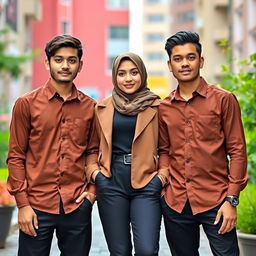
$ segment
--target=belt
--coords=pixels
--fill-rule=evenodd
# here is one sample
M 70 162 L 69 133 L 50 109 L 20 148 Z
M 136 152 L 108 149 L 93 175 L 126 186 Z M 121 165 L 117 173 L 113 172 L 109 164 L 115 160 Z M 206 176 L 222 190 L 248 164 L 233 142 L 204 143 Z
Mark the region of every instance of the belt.
M 122 154 L 118 155 L 120 154 L 114 154 L 113 157 L 114 160 L 121 160 L 124 164 L 129 165 L 131 165 L 132 161 L 132 154 L 126 154 L 120 155 Z

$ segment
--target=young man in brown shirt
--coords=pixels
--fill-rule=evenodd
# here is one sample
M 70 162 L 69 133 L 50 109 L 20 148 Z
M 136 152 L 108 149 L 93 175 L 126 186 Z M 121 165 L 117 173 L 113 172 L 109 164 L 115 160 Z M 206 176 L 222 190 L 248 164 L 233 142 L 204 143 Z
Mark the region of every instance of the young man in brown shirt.
M 246 186 L 247 180 L 246 165 L 247 167 L 246 147 L 241 119 L 239 104 L 233 94 L 206 82 L 200 75 L 200 70 L 205 62 L 201 54 L 201 47 L 198 34 L 188 31 L 181 31 L 167 39 L 165 48 L 169 57 L 168 66 L 178 82 L 178 86 L 159 106 L 160 129 L 159 150 L 159 169 L 169 168 L 169 183 L 166 187 L 161 201 L 168 243 L 173 256 L 199 256 L 199 226 L 202 226 L 208 238 L 213 255 L 224 256 L 234 256 L 239 255 L 236 233 L 236 208 L 240 191 Z
M 53 232 L 56 231 L 59 249 L 63 255 L 89 255 L 91 240 L 91 216 L 92 204 L 94 200 L 94 187 L 88 188 L 86 180 L 85 168 L 97 155 L 97 142 L 94 135 L 94 111 L 95 101 L 76 89 L 73 81 L 82 68 L 83 63 L 81 59 L 83 52 L 81 42 L 77 39 L 68 35 L 62 35 L 54 38 L 46 44 L 45 50 L 47 57 L 45 64 L 50 73 L 50 78 L 45 85 L 18 98 L 13 109 L 10 131 L 10 139 L 7 163 L 9 171 L 8 185 L 10 193 L 15 196 L 18 209 L 18 222 L 20 230 L 18 256 L 38 256 L 49 255 L 50 251 Z

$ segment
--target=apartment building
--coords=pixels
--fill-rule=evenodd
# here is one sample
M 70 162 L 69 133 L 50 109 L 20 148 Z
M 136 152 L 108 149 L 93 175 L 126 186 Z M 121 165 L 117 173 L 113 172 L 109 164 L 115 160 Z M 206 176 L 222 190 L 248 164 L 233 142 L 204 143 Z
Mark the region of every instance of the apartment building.
M 256 53 L 256 14 L 255 16 L 256 10 L 256 0 L 234 0 L 230 2 L 231 6 L 231 14 L 232 12 L 231 19 L 231 43 L 233 56 L 236 61 L 247 59 L 252 53 Z M 238 65 L 233 65 L 234 71 L 237 71 Z

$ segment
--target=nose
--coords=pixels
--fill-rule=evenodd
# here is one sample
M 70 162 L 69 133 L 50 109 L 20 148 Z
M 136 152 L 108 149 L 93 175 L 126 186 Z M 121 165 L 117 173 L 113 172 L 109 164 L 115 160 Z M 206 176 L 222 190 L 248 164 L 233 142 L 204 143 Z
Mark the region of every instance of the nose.
M 69 61 L 65 60 L 63 62 L 62 68 L 68 68 L 69 64 L 68 66 L 68 62 Z
M 132 79 L 131 74 L 129 73 L 127 73 L 125 79 L 126 77 L 126 81 L 131 81 Z
M 183 58 L 182 62 L 182 66 L 188 66 L 189 64 L 188 60 L 186 59 L 188 58 Z

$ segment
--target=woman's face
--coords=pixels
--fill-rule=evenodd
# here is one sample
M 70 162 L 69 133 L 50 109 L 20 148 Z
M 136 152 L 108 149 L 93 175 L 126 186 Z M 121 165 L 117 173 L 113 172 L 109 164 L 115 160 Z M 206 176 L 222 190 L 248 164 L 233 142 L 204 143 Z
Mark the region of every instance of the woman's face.
M 117 73 L 117 84 L 120 90 L 121 90 L 127 94 L 132 94 L 134 93 L 140 88 L 141 84 L 141 76 L 137 67 L 131 60 L 122 60 L 120 64 Z

